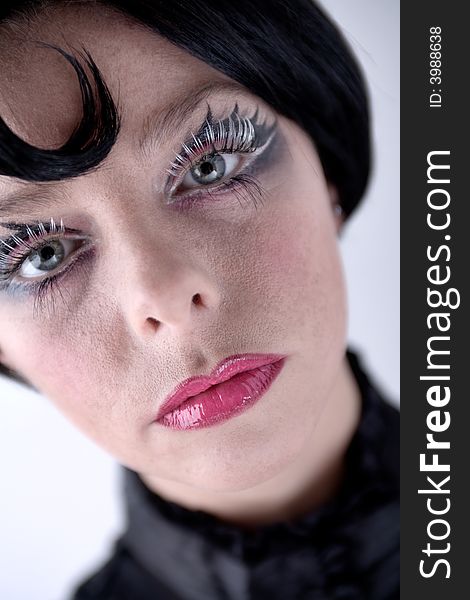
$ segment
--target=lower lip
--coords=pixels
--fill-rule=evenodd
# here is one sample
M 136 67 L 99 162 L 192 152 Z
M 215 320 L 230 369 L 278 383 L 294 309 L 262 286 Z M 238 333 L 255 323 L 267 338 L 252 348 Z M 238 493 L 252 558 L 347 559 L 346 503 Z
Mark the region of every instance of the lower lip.
M 228 380 L 213 386 L 201 393 L 189 398 L 174 410 L 162 416 L 157 422 L 172 429 L 182 430 L 212 426 L 239 414 L 254 404 L 269 388 L 282 369 L 285 358 L 278 361 L 262 366 L 252 370 L 239 373 Z

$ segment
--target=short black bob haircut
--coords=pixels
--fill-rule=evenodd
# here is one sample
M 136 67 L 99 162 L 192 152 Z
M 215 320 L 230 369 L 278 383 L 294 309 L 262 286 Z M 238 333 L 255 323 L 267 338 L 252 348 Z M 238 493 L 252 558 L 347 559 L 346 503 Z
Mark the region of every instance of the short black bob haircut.
M 344 217 L 351 215 L 364 193 L 370 170 L 369 114 L 367 93 L 359 67 L 342 35 L 321 9 L 311 0 L 88 0 L 84 5 L 102 5 L 117 10 L 222 72 L 262 99 L 280 114 L 294 121 L 310 136 L 316 146 L 327 180 L 336 186 Z M 78 52 L 79 57 L 57 47 L 52 47 L 71 63 L 77 75 L 82 93 L 83 111 L 82 120 L 66 143 L 58 149 L 39 149 L 21 140 L 0 117 L 0 175 L 18 178 L 24 181 L 56 181 L 81 175 L 97 167 L 110 151 L 118 136 L 120 121 L 116 106 L 96 64 L 86 50 Z M 56 4 L 67 4 L 64 0 L 6 0 L 0 4 L 0 36 L 2 24 L 36 14 L 44 7 Z M 82 63 L 86 65 L 94 80 L 94 86 L 89 80 Z

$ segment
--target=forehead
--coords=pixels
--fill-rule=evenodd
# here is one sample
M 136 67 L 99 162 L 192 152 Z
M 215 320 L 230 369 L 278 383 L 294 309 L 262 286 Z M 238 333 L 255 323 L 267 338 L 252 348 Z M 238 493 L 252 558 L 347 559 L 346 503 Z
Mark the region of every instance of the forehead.
M 84 48 L 88 50 L 102 73 L 123 117 L 123 123 L 131 127 L 136 126 L 159 105 L 163 106 L 172 102 L 175 97 L 196 86 L 215 81 L 230 81 L 227 77 L 150 30 L 119 12 L 90 3 L 70 4 L 66 6 L 55 3 L 27 21 L 23 20 L 0 28 L 0 58 L 2 66 L 0 77 L 0 113 L 10 127 L 28 142 L 41 147 L 58 147 L 68 138 L 81 117 L 81 101 L 79 85 L 73 69 L 56 50 L 37 46 L 38 41 L 54 44 L 73 54 Z

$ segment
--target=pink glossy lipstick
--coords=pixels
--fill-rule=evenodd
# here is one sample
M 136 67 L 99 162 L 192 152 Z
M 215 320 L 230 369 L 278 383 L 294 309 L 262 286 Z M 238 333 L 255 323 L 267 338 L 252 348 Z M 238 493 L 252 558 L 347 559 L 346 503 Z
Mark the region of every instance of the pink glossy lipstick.
M 163 403 L 156 418 L 157 422 L 169 428 L 181 430 L 211 426 L 230 418 L 251 406 L 265 393 L 282 369 L 286 356 L 275 354 L 238 354 L 226 358 L 217 365 L 209 376 L 199 376 L 191 377 L 180 383 Z

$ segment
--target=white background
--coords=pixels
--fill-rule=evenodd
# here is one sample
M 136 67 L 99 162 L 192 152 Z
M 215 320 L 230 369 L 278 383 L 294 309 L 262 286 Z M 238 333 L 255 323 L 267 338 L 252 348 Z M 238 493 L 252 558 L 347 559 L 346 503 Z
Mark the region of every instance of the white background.
M 118 468 L 114 461 L 72 427 L 45 399 L 14 384 L 0 379 L 1 418 L 0 427 L 0 468 L 2 489 L 0 499 L 0 598 L 7 600 L 65 600 L 71 587 L 104 559 L 123 522 L 119 493 Z M 346 228 L 341 242 L 349 291 L 350 319 L 350 346 L 360 351 L 369 373 L 393 402 L 398 402 L 399 384 L 399 0 L 324 0 L 324 4 L 339 23 L 365 70 L 373 105 L 375 168 L 365 201 Z

